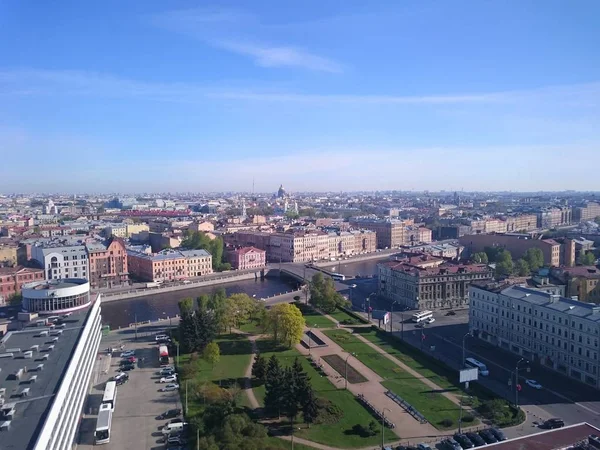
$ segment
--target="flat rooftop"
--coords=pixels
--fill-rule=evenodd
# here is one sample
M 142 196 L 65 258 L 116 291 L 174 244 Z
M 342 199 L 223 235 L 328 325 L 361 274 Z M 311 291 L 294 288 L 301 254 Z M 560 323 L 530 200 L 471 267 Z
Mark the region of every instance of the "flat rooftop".
M 0 389 L 5 388 L 4 407 L 8 404 L 15 404 L 16 411 L 8 431 L 0 432 L 2 449 L 25 450 L 33 446 L 53 402 L 53 398 L 59 387 L 81 333 L 89 312 L 88 308 L 70 315 L 57 324 L 64 323 L 65 327 L 57 342 L 51 342 L 54 336 L 40 336 L 41 331 L 50 331 L 49 327 L 37 327 L 35 321 L 22 330 L 6 333 L 0 344 L 0 356 L 12 349 L 21 349 L 20 353 L 15 352 L 13 357 L 0 357 Z M 39 351 L 33 353 L 33 359 L 24 359 L 22 353 L 30 350 L 34 345 L 39 345 Z M 24 369 L 24 373 L 19 381 L 8 378 L 20 369 Z M 25 388 L 30 388 L 28 396 L 22 398 L 16 395 Z M 43 364 L 43 370 L 38 372 L 34 370 L 39 364 Z M 27 381 L 33 376 L 38 376 L 34 384 Z M 53 351 L 46 351 L 50 345 L 54 345 Z M 47 360 L 41 360 L 45 355 L 49 355 Z
M 486 446 L 495 450 L 542 450 L 565 449 L 575 448 L 576 444 L 582 441 L 586 441 L 590 435 L 600 435 L 600 429 L 586 423 L 582 423 L 561 428 L 542 432 L 522 437 L 512 439 L 494 444 L 490 444 Z
M 80 286 L 82 283 L 75 282 L 63 280 L 59 280 L 58 282 L 44 282 L 37 285 L 33 287 L 29 287 L 29 289 L 40 290 L 49 290 L 60 289 L 70 287 Z

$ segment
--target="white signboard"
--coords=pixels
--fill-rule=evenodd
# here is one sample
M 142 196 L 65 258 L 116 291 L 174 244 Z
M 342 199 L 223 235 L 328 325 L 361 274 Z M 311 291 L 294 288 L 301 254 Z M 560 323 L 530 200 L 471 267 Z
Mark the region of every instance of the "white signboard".
M 478 380 L 478 369 L 476 368 L 466 368 L 468 369 L 464 369 L 460 370 L 460 375 L 459 382 L 461 383 Z

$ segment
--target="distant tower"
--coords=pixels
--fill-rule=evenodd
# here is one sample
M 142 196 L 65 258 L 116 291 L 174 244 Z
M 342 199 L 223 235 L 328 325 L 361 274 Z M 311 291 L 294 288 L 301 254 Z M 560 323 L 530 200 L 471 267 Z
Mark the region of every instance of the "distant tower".
M 297 201 L 294 201 L 294 207 L 293 212 L 297 214 L 298 212 L 299 214 L 299 211 Z
M 288 213 L 287 212 L 289 208 L 289 205 L 287 199 L 285 199 L 284 204 L 284 213 Z
M 243 199 L 242 202 L 242 212 L 241 216 L 244 221 L 247 217 L 247 212 L 246 208 L 245 199 Z
M 279 189 L 278 190 L 277 197 L 280 198 L 285 198 L 286 196 L 286 191 L 283 186 L 284 185 L 280 185 Z

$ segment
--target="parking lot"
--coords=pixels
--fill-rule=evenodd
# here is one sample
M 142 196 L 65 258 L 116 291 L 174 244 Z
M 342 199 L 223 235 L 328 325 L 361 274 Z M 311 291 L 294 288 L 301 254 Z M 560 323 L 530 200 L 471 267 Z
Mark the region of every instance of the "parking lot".
M 157 347 L 152 336 L 139 336 L 137 341 L 129 337 L 116 341 L 112 332 L 111 335 L 104 338 L 101 344 L 100 351 L 105 351 L 107 347 L 122 343 L 126 350 L 135 350 L 135 355 L 138 359 L 137 368 L 127 372 L 130 377 L 128 383 L 118 386 L 116 404 L 113 415 L 110 442 L 102 447 L 108 450 L 113 449 L 141 450 L 166 448 L 160 428 L 169 420 L 158 420 L 157 416 L 172 408 L 181 408 L 178 391 L 166 392 L 159 392 L 160 388 L 166 386 L 159 383 L 159 368 Z M 99 356 L 92 379 L 91 391 L 84 408 L 85 415 L 80 428 L 78 448 L 92 449 L 94 445 L 94 433 L 96 425 L 96 417 L 106 382 L 119 372 L 120 352 L 114 352 L 111 359 L 105 354 Z

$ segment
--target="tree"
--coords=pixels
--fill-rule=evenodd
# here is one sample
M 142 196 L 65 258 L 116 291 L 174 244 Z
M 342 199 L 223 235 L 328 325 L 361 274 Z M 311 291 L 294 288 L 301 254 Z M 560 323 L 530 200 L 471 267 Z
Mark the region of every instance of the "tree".
M 179 301 L 179 304 L 178 302 L 180 313 L 181 315 L 193 313 L 194 309 L 194 302 L 192 298 L 190 296 Z
M 488 255 L 484 252 L 478 252 L 473 254 L 471 258 L 473 262 L 477 263 L 478 264 L 486 264 L 489 262 Z
M 319 410 L 313 390 L 311 389 L 306 395 L 302 409 L 303 417 L 304 422 L 310 427 L 311 424 L 315 422 L 319 414 Z
M 206 361 L 210 363 L 212 367 L 219 362 L 220 358 L 220 349 L 217 343 L 213 342 L 209 342 L 205 347 L 203 353 L 203 357 Z
M 261 354 L 257 354 L 253 363 L 252 368 L 252 376 L 256 378 L 257 380 L 264 381 L 265 376 L 266 372 L 266 363 L 267 365 L 265 358 Z
M 497 262 L 497 258 L 498 254 L 502 251 L 502 249 L 498 247 L 484 247 L 484 252 L 486 253 L 489 262 Z
M 334 281 L 329 277 L 325 278 L 320 272 L 314 275 L 310 284 L 311 304 L 327 313 L 333 313 L 337 307 L 345 306 L 347 303 L 343 296 L 336 291 Z
M 300 310 L 295 305 L 284 303 L 273 306 L 267 313 L 266 330 L 270 332 L 276 342 L 280 342 L 289 347 L 291 347 L 300 342 L 305 324 L 305 320 Z
M 542 251 L 538 248 L 530 248 L 524 254 L 523 258 L 527 263 L 531 271 L 535 271 L 544 266 L 544 257 Z
M 589 252 L 587 253 L 581 253 L 578 258 L 577 260 L 577 264 L 586 266 L 595 264 L 596 259 L 593 253 Z
M 286 381 L 284 379 L 284 372 L 279 363 L 279 361 L 275 355 L 272 355 L 268 363 L 265 378 L 265 397 L 264 401 L 265 409 L 272 413 L 277 412 L 278 416 L 280 416 L 283 397 L 285 394 L 284 385 Z
M 190 232 L 188 231 L 181 244 L 181 247 L 193 249 L 203 249 L 209 252 L 212 256 L 212 265 L 214 270 L 218 270 L 222 263 L 224 243 L 222 239 L 219 237 L 212 239 L 205 233 L 200 231 Z
M 8 303 L 12 306 L 16 306 L 21 305 L 23 298 L 22 294 L 20 293 L 14 293 L 16 294 L 12 294 L 8 299 Z
M 201 294 L 197 299 L 197 305 L 198 309 L 206 310 L 209 309 L 210 296 L 206 294 Z
M 516 274 L 520 276 L 526 276 L 530 274 L 530 268 L 528 263 L 525 259 L 521 258 L 516 263 L 514 269 Z

